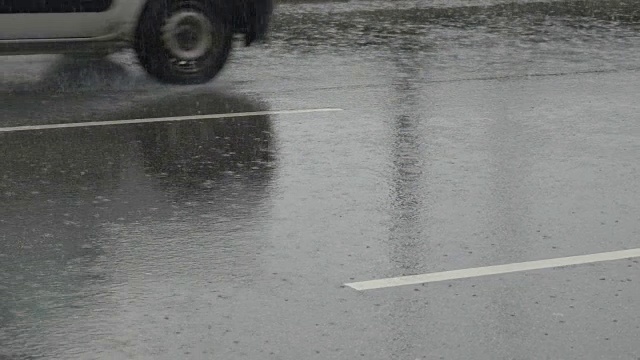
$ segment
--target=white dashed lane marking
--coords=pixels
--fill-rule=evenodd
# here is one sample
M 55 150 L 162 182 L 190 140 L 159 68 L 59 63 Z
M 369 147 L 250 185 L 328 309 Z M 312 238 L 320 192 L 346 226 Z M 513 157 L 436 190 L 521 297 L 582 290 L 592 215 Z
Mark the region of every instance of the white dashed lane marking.
M 343 109 L 333 108 L 319 108 L 317 109 L 285 110 L 273 111 L 240 112 L 234 113 L 213 114 L 169 117 L 133 119 L 125 120 L 99 121 L 71 123 L 32 125 L 0 128 L 0 133 L 6 133 L 26 131 L 54 130 L 57 129 L 75 128 L 107 126 L 167 122 L 193 121 L 204 120 L 211 120 L 231 118 L 260 116 L 271 115 L 286 115 L 331 112 L 343 111 Z
M 640 257 L 640 248 L 627 250 L 617 251 L 551 259 L 508 264 L 473 268 L 417 275 L 390 278 L 358 282 L 344 284 L 358 291 L 370 290 L 425 283 L 470 278 L 484 276 L 510 273 L 568 266 Z

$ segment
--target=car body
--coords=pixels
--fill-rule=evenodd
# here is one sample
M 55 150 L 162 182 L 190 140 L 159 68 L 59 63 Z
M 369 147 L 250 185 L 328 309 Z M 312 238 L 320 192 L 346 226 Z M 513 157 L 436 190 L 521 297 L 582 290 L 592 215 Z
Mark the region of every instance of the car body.
M 246 45 L 265 38 L 272 10 L 272 0 L 47 0 L 0 0 L 0 55 L 63 53 L 94 55 L 104 55 L 130 46 L 135 49 L 142 64 L 150 74 L 163 81 L 175 83 L 198 83 L 210 80 L 218 73 L 226 61 L 231 47 L 232 37 L 237 34 L 244 35 Z M 201 61 L 200 67 L 192 66 L 173 72 L 167 63 L 180 63 Z M 163 57 L 162 61 L 154 61 L 154 57 Z M 195 48 L 188 50 L 190 44 Z

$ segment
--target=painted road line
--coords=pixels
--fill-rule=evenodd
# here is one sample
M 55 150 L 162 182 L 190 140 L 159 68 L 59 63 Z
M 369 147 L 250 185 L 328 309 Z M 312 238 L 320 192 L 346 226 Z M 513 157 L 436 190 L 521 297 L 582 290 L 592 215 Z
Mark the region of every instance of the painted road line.
M 525 262 L 500 265 L 465 269 L 417 275 L 390 278 L 350 283 L 344 284 L 358 291 L 370 290 L 442 281 L 510 273 L 568 266 L 640 257 L 640 248 L 634 249 L 593 254 Z
M 234 113 L 213 114 L 169 117 L 153 118 L 147 118 L 124 120 L 102 121 L 73 123 L 51 124 L 8 127 L 0 128 L 0 133 L 46 130 L 73 128 L 107 126 L 150 123 L 208 120 L 243 117 L 247 117 L 271 115 L 285 115 L 314 113 L 343 111 L 343 109 L 335 108 L 319 108 L 317 109 L 285 110 L 273 111 L 240 112 Z

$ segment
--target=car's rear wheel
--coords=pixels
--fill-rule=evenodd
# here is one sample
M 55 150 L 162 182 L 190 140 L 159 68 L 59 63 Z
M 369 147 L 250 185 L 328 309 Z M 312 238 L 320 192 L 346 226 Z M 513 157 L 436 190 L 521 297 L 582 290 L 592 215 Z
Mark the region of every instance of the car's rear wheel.
M 141 64 L 149 74 L 161 81 L 178 84 L 195 84 L 209 82 L 221 71 L 227 61 L 232 45 L 233 34 L 229 12 L 219 4 L 224 2 L 205 0 L 151 0 L 142 14 L 135 40 L 135 49 Z

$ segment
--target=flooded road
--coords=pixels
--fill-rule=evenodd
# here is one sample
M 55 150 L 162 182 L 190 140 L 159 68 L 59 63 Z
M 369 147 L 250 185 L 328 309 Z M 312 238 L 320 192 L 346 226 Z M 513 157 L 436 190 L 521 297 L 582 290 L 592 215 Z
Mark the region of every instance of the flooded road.
M 346 283 L 640 248 L 640 106 L 637 101 L 640 79 L 640 29 L 636 20 L 640 4 L 611 1 L 598 6 L 590 2 L 468 2 L 358 2 L 280 4 L 269 43 L 247 49 L 237 45 L 230 64 L 215 82 L 197 87 L 163 86 L 146 77 L 128 52 L 93 61 L 46 56 L 0 58 L 0 131 L 0 180 L 0 360 L 9 359 L 553 359 L 640 359 L 640 266 L 638 258 L 363 291 L 353 290 Z M 196 116 L 194 120 L 168 121 L 168 117 Z M 53 125 L 25 132 L 15 127 Z M 109 127 L 88 124 L 114 120 Z M 286 113 L 282 110 L 312 110 L 316 112 Z

